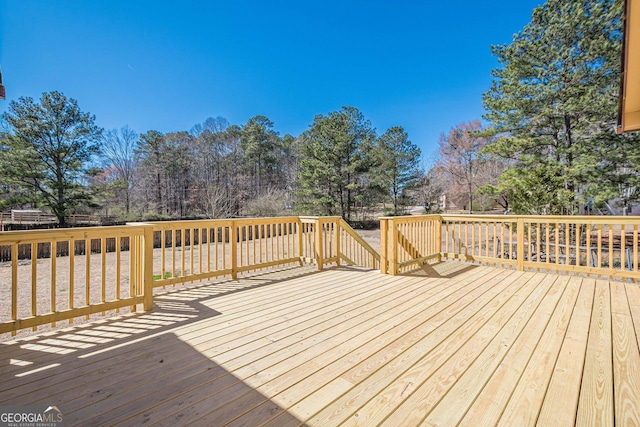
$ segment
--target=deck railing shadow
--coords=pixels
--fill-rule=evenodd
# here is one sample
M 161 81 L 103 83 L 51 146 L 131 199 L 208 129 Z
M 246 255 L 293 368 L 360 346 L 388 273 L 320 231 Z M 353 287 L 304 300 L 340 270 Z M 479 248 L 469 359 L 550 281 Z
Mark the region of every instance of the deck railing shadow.
M 159 293 L 152 311 L 105 319 L 0 344 L 0 405 L 25 405 L 52 402 L 61 410 L 67 425 L 85 424 L 100 425 L 110 424 L 125 418 L 139 424 L 156 421 L 165 416 L 165 423 L 185 423 L 195 414 L 205 417 L 198 421 L 218 425 L 226 417 L 230 420 L 237 415 L 224 406 L 227 401 L 242 399 L 259 403 L 259 409 L 252 414 L 254 420 L 267 421 L 276 413 L 278 420 L 300 424 L 294 417 L 215 363 L 205 348 L 202 353 L 189 344 L 198 342 L 197 334 L 186 339 L 175 335 L 175 330 L 221 314 L 211 302 L 221 297 L 284 283 L 320 273 L 309 267 L 298 267 L 275 272 L 183 288 Z M 158 404 L 165 409 L 144 414 L 141 408 Z M 172 384 L 166 396 L 157 392 Z M 76 401 L 78 395 L 85 397 Z
M 255 273 L 251 275 L 243 276 L 238 279 L 225 279 L 203 284 L 196 284 L 186 287 L 177 287 L 172 289 L 162 290 L 158 290 L 154 293 L 156 301 L 159 304 L 169 297 L 182 299 L 200 293 L 198 300 L 207 299 L 213 299 L 237 293 L 259 288 L 300 278 L 314 275 L 318 273 L 316 269 L 306 266 L 299 266 L 297 267 L 284 267 L 274 271 Z
M 431 264 L 427 263 L 420 265 L 419 269 L 402 273 L 402 275 L 414 276 L 416 275 L 437 278 L 452 278 L 468 272 L 477 268 L 479 266 L 472 264 L 466 264 L 445 262 Z
M 135 426 L 156 422 L 174 425 L 187 425 L 194 422 L 210 425 L 221 425 L 242 414 L 236 411 L 244 402 L 258 406 L 263 410 L 253 412 L 253 421 L 259 423 L 267 421 L 276 413 L 283 422 L 301 424 L 298 420 L 278 405 L 180 337 L 169 331 L 165 333 L 144 338 L 134 334 L 97 349 L 92 348 L 56 359 L 53 367 L 19 377 L 2 372 L 0 376 L 0 403 L 4 406 L 55 405 L 62 413 L 64 425 L 110 425 L 120 422 Z M 2 353 L 11 352 L 11 347 L 2 349 Z M 81 365 L 77 363 L 79 358 L 85 359 Z M 95 323 L 90 330 L 97 330 Z M 136 320 L 144 317 L 136 314 Z M 12 357 L 20 357 L 19 352 Z
M 114 346 L 125 345 L 132 340 L 144 340 L 155 337 L 169 330 L 221 314 L 211 302 L 220 297 L 284 283 L 288 281 L 310 276 L 319 272 L 309 267 L 296 267 L 269 273 L 264 273 L 233 280 L 225 280 L 157 293 L 154 309 L 148 312 L 137 312 L 117 317 L 107 318 L 35 335 L 21 337 L 13 341 L 2 343 L 2 352 L 3 356 L 0 360 L 0 378 L 8 375 L 21 377 L 49 366 L 53 367 L 53 359 L 68 357 L 73 359 L 102 351 Z

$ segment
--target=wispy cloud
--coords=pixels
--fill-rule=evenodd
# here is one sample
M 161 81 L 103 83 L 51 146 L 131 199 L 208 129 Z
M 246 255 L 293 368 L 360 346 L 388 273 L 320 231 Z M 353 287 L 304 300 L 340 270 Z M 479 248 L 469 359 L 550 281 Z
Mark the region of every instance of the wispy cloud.
M 131 65 L 127 64 L 127 67 L 133 71 L 133 72 L 137 72 L 136 71 Z

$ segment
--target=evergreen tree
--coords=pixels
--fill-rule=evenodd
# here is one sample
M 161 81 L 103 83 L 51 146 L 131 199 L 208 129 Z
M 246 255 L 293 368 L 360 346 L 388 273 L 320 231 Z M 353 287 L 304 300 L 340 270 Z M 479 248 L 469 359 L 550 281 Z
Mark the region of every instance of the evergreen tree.
M 25 190 L 14 193 L 9 203 L 31 203 L 49 208 L 56 216 L 61 227 L 66 225 L 65 217 L 79 206 L 94 206 L 92 193 L 85 183 L 87 169 L 93 156 L 98 153 L 102 129 L 95 125 L 95 117 L 81 111 L 75 99 L 69 99 L 59 92 L 51 92 L 42 94 L 39 104 L 27 96 L 11 102 L 3 117 L 9 131 L 0 158 L 0 177 L 3 182 Z
M 408 139 L 408 135 L 401 126 L 396 126 L 389 129 L 382 135 L 378 139 L 378 155 L 380 156 L 376 179 L 380 182 L 386 193 L 391 199 L 393 206 L 393 214 L 396 215 L 403 213 L 403 206 L 408 198 L 405 192 L 408 188 L 420 178 L 420 171 L 419 167 L 420 157 L 420 149 Z
M 502 137 L 485 150 L 492 154 L 515 160 L 518 173 L 508 173 L 503 176 L 497 191 L 511 193 L 517 190 L 533 194 L 539 189 L 530 186 L 543 183 L 554 196 L 537 200 L 538 204 L 527 203 L 520 205 L 512 198 L 512 207 L 519 213 L 543 213 L 554 214 L 575 212 L 579 194 L 591 195 L 598 198 L 609 197 L 610 191 L 604 191 L 603 185 L 593 186 L 593 171 L 614 163 L 617 154 L 605 149 L 614 144 L 610 129 L 614 126 L 616 110 L 619 74 L 622 4 L 621 0 L 549 0 L 534 10 L 532 20 L 523 30 L 515 35 L 512 44 L 492 47 L 502 67 L 493 71 L 494 80 L 491 88 L 484 96 L 484 103 L 493 133 Z M 597 160 L 591 155 L 598 150 L 605 156 Z
M 136 152 L 137 159 L 136 160 L 141 169 L 141 177 L 143 184 L 146 201 L 153 200 L 156 212 L 159 216 L 164 213 L 166 206 L 166 200 L 163 200 L 163 193 L 162 189 L 163 177 L 165 173 L 167 145 L 164 135 L 157 131 L 151 130 L 140 136 L 140 140 Z
M 259 195 L 262 190 L 266 190 L 277 181 L 279 156 L 281 145 L 281 141 L 277 132 L 273 129 L 274 123 L 264 116 L 256 116 L 248 120 L 242 130 L 241 141 L 241 147 L 244 152 L 246 168 L 253 181 L 253 196 Z
M 372 162 L 370 154 L 375 137 L 375 132 L 368 121 L 359 110 L 353 107 L 343 107 L 340 111 L 332 112 L 326 116 L 320 115 L 316 116 L 310 128 L 301 135 L 301 154 L 297 196 L 298 208 L 305 212 L 330 215 L 340 215 L 346 220 L 351 220 L 357 201 L 365 197 L 368 183 L 362 176 L 370 170 Z

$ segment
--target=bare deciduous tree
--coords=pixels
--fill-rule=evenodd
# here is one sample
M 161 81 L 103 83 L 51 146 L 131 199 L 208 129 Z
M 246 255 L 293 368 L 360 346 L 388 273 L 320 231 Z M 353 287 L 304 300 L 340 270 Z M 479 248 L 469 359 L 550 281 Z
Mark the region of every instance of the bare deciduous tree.
M 117 181 L 116 185 L 117 191 L 122 193 L 126 214 L 129 214 L 130 210 L 132 193 L 136 184 L 136 175 L 137 163 L 135 154 L 138 144 L 139 135 L 127 126 L 125 126 L 118 130 L 116 128 L 106 132 L 103 137 L 102 144 L 102 149 L 105 161 L 105 169 L 111 169 L 114 176 Z
M 454 177 L 456 186 L 454 193 L 467 195 L 469 214 L 473 208 L 473 195 L 480 185 L 480 172 L 485 160 L 480 151 L 491 141 L 478 133 L 483 130 L 480 122 L 476 120 L 471 122 L 459 124 L 452 128 L 447 135 L 443 134 L 440 139 L 440 158 L 439 165 Z

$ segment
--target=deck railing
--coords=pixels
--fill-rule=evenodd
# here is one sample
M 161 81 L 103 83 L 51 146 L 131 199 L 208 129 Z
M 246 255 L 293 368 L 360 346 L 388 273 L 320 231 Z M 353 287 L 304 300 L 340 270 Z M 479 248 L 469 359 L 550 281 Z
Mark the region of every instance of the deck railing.
M 604 276 L 636 279 L 640 278 L 639 262 L 640 218 L 628 217 L 558 216 L 526 216 L 508 215 L 496 216 L 474 215 L 433 215 L 429 216 L 391 217 L 381 218 L 381 271 L 397 274 L 436 259 L 455 259 L 514 267 L 521 271 L 526 269 L 565 272 Z
M 311 263 L 322 269 L 328 265 L 342 263 L 380 270 L 384 273 L 397 274 L 436 260 L 453 259 L 527 269 L 640 279 L 640 219 L 631 217 L 431 215 L 381 218 L 381 252 L 380 256 L 340 217 L 290 217 L 132 223 L 124 226 L 0 232 L 0 252 L 9 252 L 9 260 L 0 264 L 0 334 L 83 316 L 98 315 L 110 310 L 150 309 L 153 305 L 153 289 L 206 280 L 222 276 L 234 278 L 241 274 L 287 265 Z
M 381 272 L 394 275 L 400 272 L 412 269 L 421 264 L 427 263 L 431 260 L 441 258 L 440 216 L 408 216 L 406 217 L 388 217 L 380 219 L 381 253 Z
M 302 225 L 303 247 L 303 256 L 306 262 L 315 263 L 319 269 L 323 269 L 324 265 L 334 263 L 339 264 L 343 262 L 348 265 L 355 265 L 373 269 L 380 269 L 380 255 L 366 242 L 340 217 L 300 217 Z
M 9 247 L 11 260 L 0 265 L 0 333 L 51 323 L 55 326 L 58 321 L 129 307 L 134 311 L 137 304 L 144 303 L 144 293 L 142 277 L 139 266 L 143 264 L 135 259 L 145 255 L 142 245 L 146 229 L 142 226 L 105 227 L 5 232 L 0 233 L 0 247 Z M 38 258 L 38 245 L 48 246 L 49 259 Z M 31 259 L 19 259 L 18 252 L 26 246 L 30 247 Z M 106 247 L 108 240 L 114 248 L 115 252 L 107 253 Z M 98 242 L 99 252 L 92 252 L 93 242 Z M 128 250 L 122 251 L 124 245 Z
M 0 250 L 10 253 L 8 261 L 0 263 L 0 334 L 68 320 L 70 324 L 77 317 L 103 314 L 110 310 L 152 309 L 154 288 L 196 282 L 222 276 L 235 278 L 240 274 L 281 266 L 311 263 L 322 269 L 327 265 L 344 263 L 379 269 L 379 256 L 341 217 L 282 217 L 139 223 L 130 223 L 124 226 L 0 232 Z

